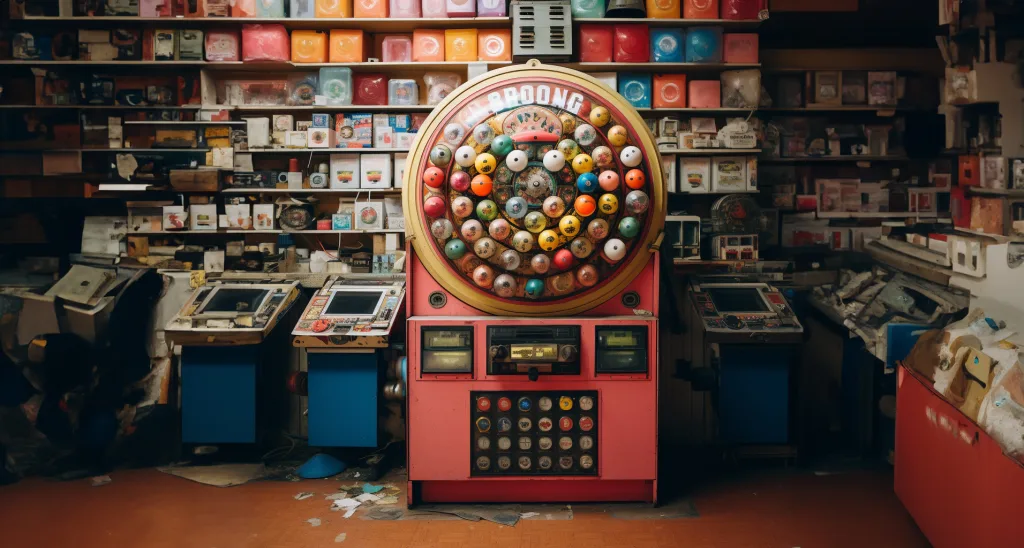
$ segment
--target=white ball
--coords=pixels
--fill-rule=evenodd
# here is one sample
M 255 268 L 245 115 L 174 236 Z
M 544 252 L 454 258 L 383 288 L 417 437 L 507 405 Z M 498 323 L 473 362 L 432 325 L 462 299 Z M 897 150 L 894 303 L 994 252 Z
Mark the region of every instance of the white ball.
M 554 149 L 549 151 L 544 155 L 543 164 L 548 171 L 555 172 L 559 171 L 564 167 L 566 160 L 564 154 L 557 150 Z
M 643 156 L 641 150 L 635 146 L 627 146 L 620 152 L 620 158 L 623 164 L 628 167 L 636 167 L 642 162 Z
M 513 172 L 519 172 L 526 168 L 528 164 L 528 156 L 524 151 L 518 150 L 514 150 L 507 155 L 505 159 L 506 164 Z
M 617 262 L 621 260 L 625 257 L 627 248 L 625 244 L 621 239 L 613 238 L 606 242 L 604 249 L 605 256 L 612 262 Z
M 461 167 L 468 168 L 473 166 L 475 162 L 477 154 L 475 150 L 472 146 L 465 145 L 457 149 L 455 156 L 456 161 Z

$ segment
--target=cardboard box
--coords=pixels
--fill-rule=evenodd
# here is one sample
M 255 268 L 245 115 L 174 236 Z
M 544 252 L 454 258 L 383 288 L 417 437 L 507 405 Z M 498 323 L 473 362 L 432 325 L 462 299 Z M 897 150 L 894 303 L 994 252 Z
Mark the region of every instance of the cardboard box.
M 712 172 L 711 191 L 725 193 L 747 191 L 747 165 L 745 157 L 733 157 L 727 156 L 713 158 L 712 167 Z
M 310 148 L 337 148 L 337 143 L 336 134 L 333 129 L 313 127 L 307 130 L 307 146 Z
M 394 167 L 393 171 L 395 176 L 394 183 L 394 188 L 403 188 L 405 174 L 408 155 L 407 153 L 396 153 L 394 156 Z
M 335 130 L 337 134 L 338 148 L 372 148 L 373 144 L 373 122 L 372 115 L 367 113 L 342 113 L 336 115 Z
M 186 169 L 182 170 L 171 170 L 169 176 L 171 186 L 174 190 L 186 192 L 215 192 L 219 190 L 219 171 L 211 169 L 201 169 L 191 170 Z
M 712 177 L 712 162 L 710 157 L 691 157 L 683 156 L 680 161 L 681 167 L 679 181 L 679 191 L 683 193 L 710 193 Z
M 392 171 L 392 165 L 393 161 L 390 154 L 363 154 L 360 158 L 360 188 L 367 189 L 383 189 L 390 188 L 393 180 Z
M 330 189 L 360 189 L 360 154 L 330 154 Z
M 183 29 L 178 31 L 176 59 L 184 61 L 202 61 L 204 57 L 205 44 L 203 31 L 196 29 Z
M 194 204 L 190 206 L 191 230 L 207 230 L 216 231 L 218 222 L 217 209 L 216 204 Z

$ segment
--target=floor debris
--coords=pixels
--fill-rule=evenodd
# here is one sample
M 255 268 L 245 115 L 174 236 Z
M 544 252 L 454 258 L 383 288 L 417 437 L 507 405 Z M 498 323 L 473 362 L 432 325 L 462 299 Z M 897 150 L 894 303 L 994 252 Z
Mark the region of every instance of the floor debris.
M 398 503 L 398 497 L 394 495 L 389 495 L 391 496 L 382 497 L 374 503 L 377 505 L 393 505 Z
M 315 493 L 311 492 L 300 492 L 294 496 L 294 499 L 298 501 L 305 500 L 313 497 Z
M 364 483 L 362 487 L 364 493 L 368 493 L 373 494 L 377 493 L 386 487 L 383 485 L 373 485 L 369 483 Z
M 537 512 L 526 512 L 520 514 L 520 518 L 523 519 L 527 519 L 541 515 Z
M 364 493 L 354 498 L 361 503 L 370 502 L 375 502 L 381 498 L 371 493 Z
M 344 499 L 349 497 L 349 493 L 345 491 L 340 491 L 340 492 L 332 494 L 325 496 L 325 500 L 331 500 L 331 501 Z
M 262 463 L 250 464 L 242 463 L 240 464 L 225 464 L 205 466 L 188 466 L 158 467 L 158 471 L 173 475 L 199 483 L 219 487 L 230 487 L 244 484 L 250 481 L 264 477 L 266 473 L 266 469 Z
M 92 487 L 96 487 L 106 485 L 112 482 L 112 480 L 109 475 L 105 475 L 101 476 L 95 476 L 91 478 L 91 483 Z
M 321 520 L 318 518 L 311 518 L 307 520 L 306 521 L 313 527 L 319 527 L 321 524 Z
M 472 521 L 487 520 L 501 525 L 514 526 L 520 520 L 521 505 L 457 505 L 445 504 L 443 505 L 422 505 L 416 508 L 422 511 L 453 515 L 465 520 Z
M 342 532 L 344 533 L 340 533 L 335 537 L 334 542 L 336 543 L 340 543 L 345 541 L 347 537 L 347 533 Z

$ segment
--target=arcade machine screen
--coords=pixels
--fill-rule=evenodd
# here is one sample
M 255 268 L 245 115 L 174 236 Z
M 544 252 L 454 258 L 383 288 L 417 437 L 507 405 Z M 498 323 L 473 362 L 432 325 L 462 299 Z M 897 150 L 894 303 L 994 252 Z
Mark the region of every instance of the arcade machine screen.
M 707 288 L 706 291 L 710 296 L 719 312 L 724 313 L 749 312 L 763 312 L 768 311 L 768 307 L 756 288 Z
M 369 316 L 374 314 L 377 308 L 383 294 L 381 291 L 368 291 L 364 292 L 335 292 L 329 303 L 325 314 L 332 316 Z
M 197 315 L 220 315 L 253 314 L 258 310 L 270 292 L 266 289 L 244 288 L 231 288 L 221 287 L 214 291 L 197 312 Z

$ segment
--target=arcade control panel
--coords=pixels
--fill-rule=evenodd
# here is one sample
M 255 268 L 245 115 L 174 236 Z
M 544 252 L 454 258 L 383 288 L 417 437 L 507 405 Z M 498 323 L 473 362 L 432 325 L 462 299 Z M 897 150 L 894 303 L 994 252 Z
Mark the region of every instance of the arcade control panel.
M 292 333 L 296 336 L 352 336 L 365 337 L 389 335 L 405 298 L 405 279 L 372 280 L 368 279 L 351 279 L 335 276 L 328 279 L 324 286 L 312 297 Z
M 803 328 L 787 300 L 778 289 L 765 283 L 753 282 L 723 282 L 703 283 L 699 280 L 692 283 L 690 292 L 692 301 L 707 333 L 721 333 L 798 334 L 803 332 Z
M 198 288 L 174 318 L 169 321 L 164 329 L 177 344 L 231 344 L 258 343 L 276 324 L 279 319 L 291 306 L 298 296 L 298 282 L 280 283 L 253 280 L 249 281 L 212 281 Z

